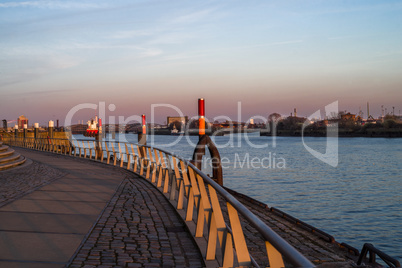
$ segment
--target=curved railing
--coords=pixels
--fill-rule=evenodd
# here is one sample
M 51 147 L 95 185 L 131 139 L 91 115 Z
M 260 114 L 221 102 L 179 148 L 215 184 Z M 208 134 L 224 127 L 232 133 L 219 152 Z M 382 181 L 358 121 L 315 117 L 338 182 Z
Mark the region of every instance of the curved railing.
M 220 266 L 227 267 L 268 265 L 265 263 L 259 264 L 251 256 L 242 227 L 242 222 L 239 215 L 258 231 L 266 248 L 266 256 L 270 267 L 283 267 L 287 266 L 298 267 L 313 267 L 315 266 L 277 234 L 222 187 L 209 177 L 195 167 L 191 162 L 164 150 L 148 146 L 121 142 L 57 139 L 9 138 L 4 141 L 11 145 L 91 159 L 127 169 L 136 173 L 153 183 L 171 202 L 187 224 L 197 243 L 205 259 L 207 266 Z

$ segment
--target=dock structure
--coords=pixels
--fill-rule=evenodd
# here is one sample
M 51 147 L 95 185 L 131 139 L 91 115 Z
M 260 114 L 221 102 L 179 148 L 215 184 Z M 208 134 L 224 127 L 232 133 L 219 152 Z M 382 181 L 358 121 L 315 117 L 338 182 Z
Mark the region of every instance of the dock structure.
M 6 142 L 30 161 L 20 167 L 0 173 L 1 181 L 11 181 L 11 177 L 17 180 L 14 184 L 16 189 L 23 184 L 17 182 L 28 180 L 30 186 L 19 192 L 12 188 L 1 188 L 7 198 L 0 200 L 0 214 L 5 221 L 0 221 L 0 267 L 16 267 L 22 264 L 33 264 L 29 267 L 93 266 L 150 267 L 236 267 L 354 267 L 358 257 L 355 251 L 341 247 L 329 236 L 318 230 L 309 228 L 288 215 L 228 189 L 223 188 L 184 159 L 165 151 L 147 146 L 122 143 L 85 141 L 45 140 L 21 138 L 12 138 Z

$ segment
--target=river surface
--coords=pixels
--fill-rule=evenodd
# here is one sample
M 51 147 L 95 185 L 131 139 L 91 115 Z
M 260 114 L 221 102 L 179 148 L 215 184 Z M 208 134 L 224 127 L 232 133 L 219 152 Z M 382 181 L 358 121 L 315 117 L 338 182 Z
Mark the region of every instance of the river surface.
M 224 185 L 283 211 L 334 236 L 338 242 L 345 242 L 360 250 L 364 243 L 371 243 L 391 256 L 401 261 L 402 257 L 402 139 L 372 138 L 349 138 L 329 139 L 317 137 L 305 137 L 303 142 L 300 137 L 260 137 L 258 133 L 236 134 L 212 138 L 219 149 L 223 165 Z M 148 144 L 177 154 L 187 158 L 191 157 L 199 137 L 157 136 L 148 136 Z M 115 139 L 125 142 L 137 143 L 137 134 L 118 134 Z M 331 149 L 330 164 L 323 162 L 320 155 L 325 154 L 328 143 Z M 306 148 L 316 151 L 319 155 L 314 157 Z M 211 170 L 206 167 L 205 172 L 211 174 Z M 208 157 L 204 165 L 209 166 Z M 332 149 L 336 146 L 338 153 Z M 76 135 L 77 139 L 84 136 Z

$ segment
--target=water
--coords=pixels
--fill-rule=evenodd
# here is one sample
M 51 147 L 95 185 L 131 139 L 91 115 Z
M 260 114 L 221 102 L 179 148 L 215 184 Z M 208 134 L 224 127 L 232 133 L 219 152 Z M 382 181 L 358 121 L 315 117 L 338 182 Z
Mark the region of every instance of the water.
M 345 242 L 360 250 L 364 243 L 371 243 L 391 256 L 401 261 L 402 257 L 402 152 L 401 139 L 370 138 L 339 138 L 338 167 L 333 167 L 312 156 L 304 147 L 300 137 L 261 137 L 256 133 L 246 135 L 238 134 L 214 138 L 223 161 L 224 185 L 228 187 L 288 213 L 334 236 L 338 242 Z M 199 137 L 152 136 L 148 136 L 148 144 L 157 147 L 165 149 L 187 158 L 191 157 Z M 304 141 L 310 147 L 325 154 L 326 138 L 306 137 Z M 120 141 L 137 142 L 137 134 L 120 135 Z M 211 174 L 210 169 L 205 169 L 205 172 Z

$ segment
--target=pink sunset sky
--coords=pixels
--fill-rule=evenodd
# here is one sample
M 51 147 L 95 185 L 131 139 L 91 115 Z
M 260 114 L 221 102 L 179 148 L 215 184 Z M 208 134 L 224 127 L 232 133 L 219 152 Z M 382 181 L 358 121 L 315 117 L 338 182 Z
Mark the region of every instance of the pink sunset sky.
M 238 121 L 238 103 L 241 102 L 241 119 L 245 121 L 253 116 L 267 116 L 275 111 L 287 117 L 296 107 L 299 116 L 308 116 L 337 100 L 340 109 L 358 113 L 360 107 L 367 118 L 367 102 L 370 102 L 370 114 L 377 118 L 382 112 L 381 105 L 390 113 L 399 114 L 402 106 L 402 3 L 395 1 L 361 1 L 155 1 L 8 1 L 0 3 L 0 88 L 1 98 L 0 119 L 15 120 L 21 115 L 28 117 L 30 125 L 36 122 L 44 125 L 49 120 L 59 120 L 63 124 L 68 113 L 75 106 L 85 103 L 115 105 L 115 111 L 106 110 L 106 119 L 145 114 L 150 118 L 153 104 L 167 104 L 175 106 L 185 115 L 191 117 L 197 114 L 197 98 L 205 98 L 207 117 L 227 116 Z M 71 122 L 86 121 L 97 114 L 96 110 L 84 109 L 75 114 Z M 164 123 L 167 116 L 177 116 L 173 109 L 155 109 L 155 123 Z

